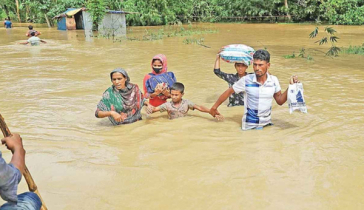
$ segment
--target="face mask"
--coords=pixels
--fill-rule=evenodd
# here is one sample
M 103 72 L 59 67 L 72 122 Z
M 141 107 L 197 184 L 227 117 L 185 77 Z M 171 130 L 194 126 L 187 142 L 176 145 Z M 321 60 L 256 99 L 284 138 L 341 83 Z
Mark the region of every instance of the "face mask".
M 156 71 L 154 72 L 158 74 L 162 69 L 163 68 L 154 68 L 153 66 L 153 70 Z

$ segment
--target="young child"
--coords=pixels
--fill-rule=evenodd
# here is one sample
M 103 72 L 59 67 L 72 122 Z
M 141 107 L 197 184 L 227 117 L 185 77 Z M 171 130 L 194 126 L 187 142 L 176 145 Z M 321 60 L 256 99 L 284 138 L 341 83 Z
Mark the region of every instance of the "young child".
M 175 82 L 170 89 L 171 101 L 163 104 L 157 107 L 153 107 L 152 105 L 149 105 L 147 109 L 147 113 L 150 114 L 158 111 L 162 112 L 167 111 L 169 119 L 173 119 L 186 116 L 190 108 L 192 110 L 196 109 L 202 112 L 209 113 L 210 109 L 207 108 L 203 106 L 197 105 L 190 101 L 186 99 L 182 99 L 182 98 L 184 94 L 184 87 L 183 83 Z M 215 117 L 219 120 L 222 119 L 222 115 L 218 115 Z
M 220 54 L 217 54 L 217 55 L 214 67 L 214 73 L 220 78 L 226 81 L 229 85 L 231 88 L 234 84 L 236 82 L 241 78 L 247 75 L 246 69 L 247 71 L 248 66 L 243 63 L 235 63 L 235 68 L 237 72 L 236 74 L 229 74 L 225 73 L 220 70 Z M 241 93 L 238 94 L 234 93 L 229 98 L 229 102 L 228 107 L 235 106 L 244 106 L 244 95 Z

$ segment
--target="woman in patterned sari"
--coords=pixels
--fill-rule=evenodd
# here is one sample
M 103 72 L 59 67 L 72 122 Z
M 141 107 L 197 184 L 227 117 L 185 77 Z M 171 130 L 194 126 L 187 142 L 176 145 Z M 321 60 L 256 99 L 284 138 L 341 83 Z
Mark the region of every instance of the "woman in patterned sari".
M 138 85 L 130 83 L 130 79 L 127 73 L 124 69 L 118 68 L 110 72 L 110 77 L 113 85 L 107 89 L 104 93 L 102 98 L 98 104 L 95 114 L 96 118 L 101 118 L 108 117 L 113 125 L 127 124 L 135 122 L 142 119 L 141 110 L 143 105 L 147 105 L 147 101 L 144 98 L 138 86 Z

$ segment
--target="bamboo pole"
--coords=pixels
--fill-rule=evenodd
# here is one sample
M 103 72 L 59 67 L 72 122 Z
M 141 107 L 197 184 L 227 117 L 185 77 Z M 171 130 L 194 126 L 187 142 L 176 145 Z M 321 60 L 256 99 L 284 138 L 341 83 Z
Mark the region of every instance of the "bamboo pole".
M 29 191 L 36 193 L 39 197 L 42 203 L 42 205 L 41 210 L 47 210 L 47 208 L 38 190 L 37 186 L 34 181 L 26 165 L 25 164 L 25 169 L 23 173 L 23 175 L 27 183 Z M 4 120 L 4 119 L 0 113 L 0 127 L 4 137 L 7 137 L 11 135 L 11 133 Z

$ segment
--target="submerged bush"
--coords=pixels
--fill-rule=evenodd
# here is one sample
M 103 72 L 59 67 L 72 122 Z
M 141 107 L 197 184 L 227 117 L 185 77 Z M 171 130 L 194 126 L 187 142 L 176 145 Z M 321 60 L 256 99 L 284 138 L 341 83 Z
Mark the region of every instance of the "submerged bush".
M 355 54 L 364 55 L 364 42 L 362 46 L 351 46 L 350 44 L 349 48 L 342 48 L 342 51 L 341 52 L 345 54 Z

